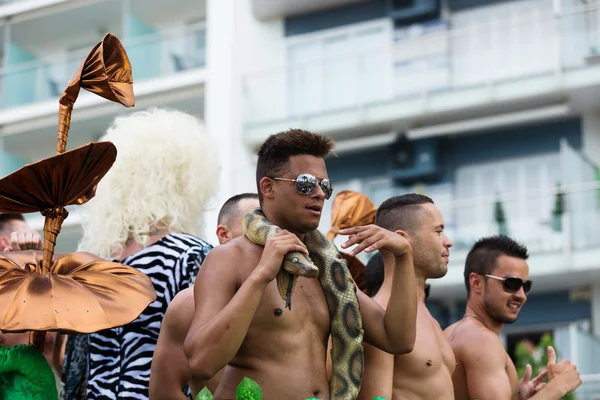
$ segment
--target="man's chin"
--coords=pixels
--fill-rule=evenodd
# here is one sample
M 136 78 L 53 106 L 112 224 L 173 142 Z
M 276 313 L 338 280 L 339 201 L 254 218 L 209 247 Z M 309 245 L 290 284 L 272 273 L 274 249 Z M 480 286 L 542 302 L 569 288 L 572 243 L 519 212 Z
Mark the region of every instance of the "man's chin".
M 446 266 L 444 266 L 440 268 L 431 272 L 431 276 L 427 277 L 430 279 L 438 279 L 443 277 L 447 274 L 448 270 Z
M 518 315 L 509 315 L 505 314 L 498 318 L 493 318 L 498 322 L 504 324 L 511 324 L 516 322 L 518 318 Z
M 306 234 L 316 230 L 319 226 L 318 223 L 316 224 L 307 223 L 299 228 L 299 230 L 302 234 Z

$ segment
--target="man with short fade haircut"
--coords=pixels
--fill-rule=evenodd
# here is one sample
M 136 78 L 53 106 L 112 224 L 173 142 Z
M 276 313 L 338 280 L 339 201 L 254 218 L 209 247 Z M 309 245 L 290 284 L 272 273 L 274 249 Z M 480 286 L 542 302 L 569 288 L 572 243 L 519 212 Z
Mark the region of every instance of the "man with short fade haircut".
M 293 400 L 310 398 L 331 399 L 326 366 L 327 346 L 331 328 L 330 313 L 324 292 L 318 279 L 297 278 L 293 295 L 293 307 L 286 311 L 275 281 L 285 255 L 294 251 L 309 254 L 302 240 L 318 228 L 324 201 L 331 197 L 332 191 L 325 164 L 325 158 L 333 149 L 333 142 L 327 137 L 296 129 L 270 136 L 259 149 L 256 178 L 262 213 L 271 224 L 281 227 L 282 231 L 267 240 L 264 247 L 253 243 L 244 235 L 210 251 L 195 283 L 195 316 L 184 346 L 194 378 L 207 380 L 225 367 L 214 399 L 234 399 L 237 385 L 247 376 L 261 386 L 264 399 Z M 341 230 L 340 235 L 350 235 L 341 248 L 357 245 L 350 254 L 380 250 L 388 251 L 395 266 L 395 274 L 387 312 L 356 288 L 365 340 L 370 343 L 391 353 L 404 353 L 411 350 L 415 339 L 416 294 L 410 245 L 403 236 L 372 225 Z M 362 350 L 360 356 L 360 370 L 354 378 L 362 377 Z M 342 395 L 334 399 L 350 399 L 356 396 Z
M 218 216 L 216 233 L 220 244 L 223 244 L 234 238 L 244 235 L 242 219 L 247 212 L 254 208 L 260 207 L 257 194 L 253 193 L 242 193 L 229 198 L 223 205 Z
M 214 392 L 218 386 L 220 373 L 216 374 L 213 378 L 207 381 L 193 380 L 183 348 L 185 337 L 191 325 L 195 309 L 193 287 L 189 287 L 178 293 L 169 305 L 163 320 L 156 348 L 154 352 L 151 368 L 150 383 L 150 397 L 154 400 L 185 400 L 191 395 L 193 399 L 205 386 Z M 225 202 L 220 211 L 218 216 L 216 232 L 220 246 L 243 234 L 243 229 L 241 223 L 243 216 L 252 209 L 259 207 L 258 194 L 244 193 L 232 197 Z M 225 275 L 229 271 L 222 271 Z
M 453 375 L 455 398 L 459 400 L 476 399 L 480 400 L 539 399 L 549 400 L 560 399 L 568 393 L 574 391 L 582 382 L 576 367 L 567 360 L 556 362 L 556 353 L 552 347 L 547 348 L 548 361 L 547 368 L 531 381 L 532 369 L 528 364 L 523 377 L 519 382 L 515 366 L 506 351 L 499 335 L 504 324 L 515 322 L 531 288 L 532 283 L 529 279 L 528 255 L 526 247 L 505 236 L 501 235 L 484 238 L 476 242 L 468 254 L 465 265 L 464 277 L 468 298 L 464 317 L 445 330 L 455 355 L 457 365 Z M 543 383 L 547 377 L 549 383 Z
M 453 399 L 452 373 L 454 369 L 454 356 L 439 324 L 431 315 L 425 305 L 425 287 L 427 279 L 437 279 L 446 275 L 450 248 L 453 244 L 444 231 L 444 221 L 440 212 L 429 197 L 417 194 L 406 194 L 388 199 L 381 204 L 377 211 L 376 224 L 389 231 L 397 232 L 406 237 L 413 251 L 415 279 L 411 283 L 415 288 L 418 299 L 416 338 L 413 350 L 409 354 L 391 355 L 365 344 L 365 374 L 359 399 L 370 400 L 377 396 L 389 399 L 409 399 L 436 400 Z M 390 253 L 382 250 L 385 275 L 382 283 L 374 298 L 383 308 L 389 308 L 390 288 L 397 271 L 388 267 L 394 262 Z

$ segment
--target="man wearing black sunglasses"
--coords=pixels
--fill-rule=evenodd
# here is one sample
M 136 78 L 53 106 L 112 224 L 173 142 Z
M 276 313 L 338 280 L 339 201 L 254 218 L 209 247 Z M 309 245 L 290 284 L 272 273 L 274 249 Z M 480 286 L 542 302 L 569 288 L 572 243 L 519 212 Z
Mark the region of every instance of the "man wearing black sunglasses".
M 575 390 L 582 382 L 575 366 L 567 360 L 556 362 L 556 354 L 552 347 L 547 348 L 548 358 L 547 368 L 533 379 L 531 365 L 527 366 L 523 377 L 519 382 L 515 366 L 505 350 L 499 335 L 504 323 L 515 322 L 533 283 L 528 279 L 529 273 L 527 248 L 503 235 L 480 239 L 467 254 L 464 276 L 468 297 L 465 315 L 462 319 L 444 330 L 456 357 L 456 367 L 453 378 L 455 396 L 456 400 L 471 399 L 489 400 L 560 399 L 566 394 Z M 549 382 L 543 383 L 547 377 Z
M 318 279 L 297 278 L 293 295 L 293 308 L 285 309 L 275 280 L 286 254 L 293 251 L 309 253 L 302 239 L 318 228 L 324 202 L 333 194 L 324 159 L 332 151 L 333 143 L 329 138 L 301 130 L 291 130 L 268 137 L 258 152 L 256 179 L 262 212 L 269 221 L 283 230 L 267 240 L 264 247 L 254 244 L 246 237 L 240 237 L 210 251 L 196 280 L 194 291 L 196 308 L 193 322 L 184 344 L 192 375 L 197 379 L 208 379 L 225 367 L 215 395 L 216 399 L 235 399 L 236 388 L 245 376 L 258 382 L 266 399 L 290 400 L 312 398 L 326 400 L 331 398 L 326 366 L 327 346 L 332 324 L 327 299 Z M 361 291 L 356 289 L 365 341 L 392 354 L 411 352 L 415 339 L 416 311 L 416 288 L 411 245 L 401 234 L 372 225 L 342 229 L 339 234 L 350 236 L 342 246 L 345 250 L 355 245 L 349 253 L 352 257 L 360 252 L 387 251 L 395 267 L 391 293 L 386 311 Z M 362 378 L 362 353 L 355 353 L 357 362 L 352 364 L 354 375 L 345 380 L 353 384 Z M 335 400 L 350 400 L 356 398 L 351 394 L 336 395 Z M 318 248 L 310 257 L 319 257 Z M 338 299 L 329 297 L 331 305 Z

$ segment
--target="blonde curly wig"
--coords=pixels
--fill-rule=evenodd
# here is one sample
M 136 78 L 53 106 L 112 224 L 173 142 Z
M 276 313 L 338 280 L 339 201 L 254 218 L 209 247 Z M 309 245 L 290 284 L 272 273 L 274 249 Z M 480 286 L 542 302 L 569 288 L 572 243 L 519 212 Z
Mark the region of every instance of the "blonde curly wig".
M 83 237 L 79 244 L 79 250 L 90 252 L 104 258 L 118 257 L 122 252 L 128 237 L 147 247 L 150 232 L 157 228 L 199 235 L 203 232 L 202 215 L 209 200 L 216 196 L 219 172 L 216 143 L 205 131 L 202 122 L 193 116 L 179 111 L 153 108 L 116 118 L 107 132 L 100 140 L 113 142 L 118 152 L 114 165 L 100 182 L 95 197 L 84 206 L 82 216 Z

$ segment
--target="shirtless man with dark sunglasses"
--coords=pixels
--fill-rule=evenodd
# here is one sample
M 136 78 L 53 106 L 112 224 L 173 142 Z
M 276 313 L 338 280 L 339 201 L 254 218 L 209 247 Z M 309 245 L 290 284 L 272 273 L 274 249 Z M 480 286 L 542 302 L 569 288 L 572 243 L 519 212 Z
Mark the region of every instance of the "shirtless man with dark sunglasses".
M 505 236 L 494 236 L 479 240 L 470 251 L 466 260 L 464 276 L 468 297 L 465 315 L 462 319 L 446 329 L 445 333 L 453 349 L 456 360 L 456 366 L 453 376 L 455 400 L 474 399 L 482 400 L 537 399 L 560 399 L 566 394 L 575 390 L 582 382 L 576 367 L 567 360 L 556 362 L 556 354 L 552 347 L 547 348 L 548 358 L 547 368 L 532 380 L 532 367 L 528 365 L 522 379 L 518 380 L 515 366 L 506 352 L 499 335 L 504 324 L 515 322 L 531 288 L 532 283 L 529 279 L 528 255 L 525 247 Z M 547 377 L 549 383 L 543 383 Z

